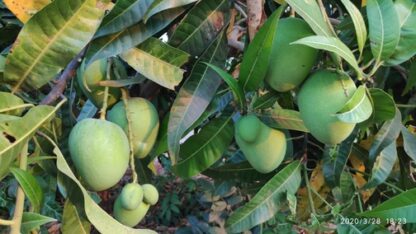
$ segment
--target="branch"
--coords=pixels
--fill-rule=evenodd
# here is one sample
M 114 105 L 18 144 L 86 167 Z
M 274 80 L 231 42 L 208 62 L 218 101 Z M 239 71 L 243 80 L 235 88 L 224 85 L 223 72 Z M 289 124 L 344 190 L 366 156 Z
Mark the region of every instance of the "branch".
M 62 95 L 65 90 L 68 81 L 75 76 L 77 68 L 80 66 L 80 63 L 84 55 L 86 50 L 84 48 L 67 66 L 63 72 L 61 74 L 57 80 L 55 85 L 46 97 L 42 100 L 40 104 L 43 105 L 47 105 L 51 104 L 55 101 Z

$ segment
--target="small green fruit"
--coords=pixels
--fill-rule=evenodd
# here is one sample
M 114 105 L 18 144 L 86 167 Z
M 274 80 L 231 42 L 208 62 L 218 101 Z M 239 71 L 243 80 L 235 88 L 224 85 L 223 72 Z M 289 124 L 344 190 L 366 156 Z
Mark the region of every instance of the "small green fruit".
M 127 102 L 129 117 L 131 122 L 132 134 L 133 149 L 135 156 L 139 158 L 143 158 L 147 156 L 153 147 L 155 143 L 157 136 L 159 128 L 159 120 L 157 111 L 151 102 L 143 98 L 130 98 Z M 120 101 L 108 112 L 107 119 L 123 128 L 128 136 L 128 125 L 125 108 L 123 101 Z
M 315 73 L 310 77 L 308 79 L 301 88 L 298 97 L 298 104 L 301 116 L 305 125 L 316 139 L 323 143 L 330 145 L 334 145 L 340 143 L 350 135 L 356 124 L 346 123 L 341 121 L 335 116 L 336 112 L 340 110 L 352 96 L 356 90 L 356 86 L 351 78 L 345 75 L 329 71 L 323 70 Z
M 146 203 L 150 205 L 154 205 L 158 202 L 159 196 L 158 189 L 157 191 L 156 187 L 151 184 L 144 184 L 143 186 L 142 184 L 143 192 L 143 196 L 144 194 L 143 201 Z
M 121 203 L 121 201 L 120 197 L 118 197 L 115 202 L 113 212 L 113 214 L 116 220 L 117 220 L 121 223 L 127 226 L 132 227 L 136 226 L 145 216 L 149 209 L 150 205 L 143 202 L 139 204 L 139 205 L 136 209 L 130 210 L 124 209 Z
M 249 116 L 244 116 L 239 119 L 236 124 L 235 135 L 237 144 L 240 148 L 253 168 L 262 173 L 267 173 L 272 171 L 278 167 L 284 158 L 286 151 L 286 138 L 284 133 L 278 130 L 270 128 L 262 122 L 254 115 L 247 115 Z
M 141 186 L 139 184 L 135 183 L 132 183 L 125 185 L 122 190 L 120 195 L 121 205 L 124 209 L 128 210 L 132 210 L 136 209 L 143 200 L 143 190 Z
M 95 119 L 84 119 L 76 124 L 72 130 L 69 137 L 69 150 L 74 164 L 78 174 L 87 187 L 94 191 L 100 191 L 105 190 L 115 185 L 123 176 L 128 166 L 129 158 L 129 145 L 127 137 L 121 128 L 115 124 L 108 121 Z
M 298 44 L 290 45 L 293 42 L 308 36 L 315 35 L 306 22 L 301 19 L 292 17 L 290 18 L 286 18 L 279 20 L 278 26 L 276 32 L 275 39 L 273 43 L 269 67 L 268 72 L 265 79 L 272 88 L 280 92 L 286 92 L 298 86 L 307 76 L 313 66 L 316 62 L 317 56 L 317 50 L 307 46 Z
M 85 96 L 87 96 L 96 107 L 101 108 L 104 100 L 105 87 L 97 85 L 99 82 L 107 79 L 107 69 L 108 63 L 106 59 L 101 59 L 94 62 L 87 67 L 85 67 L 85 63 L 81 64 L 77 77 L 77 82 Z M 116 88 L 109 88 L 109 90 L 107 102 L 108 106 L 112 106 L 120 99 L 121 95 L 120 89 Z M 113 80 L 113 75 L 109 77 Z

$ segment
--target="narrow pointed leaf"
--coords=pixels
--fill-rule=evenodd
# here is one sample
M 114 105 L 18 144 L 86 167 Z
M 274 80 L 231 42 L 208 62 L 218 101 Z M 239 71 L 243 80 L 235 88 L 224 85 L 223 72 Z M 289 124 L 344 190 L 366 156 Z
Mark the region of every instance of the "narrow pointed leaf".
M 63 212 L 62 223 L 62 232 L 65 233 L 88 234 L 92 233 L 91 232 L 91 225 L 78 211 L 75 205 L 68 199 L 65 203 Z
M 17 43 L 14 44 L 12 51 L 8 56 L 5 68 L 4 79 L 5 81 L 14 85 L 14 90 L 18 89 L 23 85 L 29 89 L 40 88 L 55 77 L 87 44 L 93 36 L 100 23 L 105 11 L 108 6 L 108 1 L 92 0 L 55 0 L 31 18 L 31 20 L 24 26 L 17 39 Z
M 142 22 L 139 23 L 130 27 L 124 28 L 122 31 L 102 37 L 96 39 L 92 41 L 86 55 L 87 65 L 91 64 L 93 61 L 106 58 L 120 54 L 133 48 L 152 36 L 166 27 L 184 11 L 182 8 L 178 8 L 166 11 L 159 13 L 153 17 L 145 24 Z
M 174 166 L 173 170 L 179 177 L 188 178 L 194 176 L 207 169 L 220 159 L 225 151 L 231 143 L 234 135 L 234 129 L 231 116 L 229 117 L 223 117 L 213 120 L 205 126 L 202 129 L 199 133 L 189 138 L 185 143 L 181 145 L 180 156 L 181 160 Z
M 21 233 L 29 233 L 34 229 L 38 228 L 43 225 L 48 223 L 56 221 L 56 219 L 38 214 L 37 213 L 25 212 L 24 211 L 22 218 L 21 229 Z
M 371 44 L 372 53 L 376 61 L 380 61 L 388 59 L 394 52 L 397 45 L 399 41 L 400 35 L 400 28 L 399 19 L 392 0 L 368 0 L 366 10 L 367 8 L 367 15 L 369 27 L 369 36 Z
M 360 86 L 355 92 L 349 101 L 345 105 L 341 110 L 336 113 L 336 117 L 340 120 L 344 122 L 353 123 L 358 123 L 362 122 L 366 120 L 371 116 L 373 111 L 372 109 L 372 105 L 367 95 L 365 86 Z
M 353 22 L 355 30 L 357 41 L 358 46 L 360 53 L 360 55 L 363 51 L 367 37 L 367 31 L 365 23 L 363 17 L 360 12 L 354 4 L 349 0 L 341 0 L 341 1 L 345 7 L 349 14 Z
M 21 22 L 25 23 L 35 14 L 42 9 L 52 1 L 50 0 L 3 0 L 4 3 L 7 7 Z
M 403 143 L 404 149 L 406 153 L 412 160 L 416 162 L 416 136 L 409 131 L 405 126 L 402 126 L 401 131 L 403 138 Z
M 327 37 L 317 35 L 319 36 L 310 36 L 296 41 L 291 44 L 301 44 L 309 46 L 318 49 L 324 50 L 335 53 L 341 57 L 350 64 L 352 68 L 356 71 L 358 77 L 362 77 L 361 71 L 356 60 L 354 55 L 350 49 L 339 39 L 335 37 Z
M 285 7 L 281 7 L 274 12 L 260 29 L 249 45 L 247 49 L 244 54 L 243 60 L 241 65 L 240 70 L 239 82 L 244 91 L 252 91 L 258 88 L 262 83 L 267 72 L 273 44 L 278 26 L 279 19 Z
M 299 112 L 294 110 L 287 109 L 275 108 L 275 109 L 267 111 L 266 112 L 261 114 L 260 113 L 256 114 L 268 125 L 274 128 L 279 128 L 304 132 L 308 132 L 310 131 L 306 128 L 302 119 Z
M 147 78 L 157 83 L 162 86 L 173 90 L 182 80 L 184 72 L 180 67 L 188 61 L 190 55 L 185 52 L 170 46 L 155 38 L 150 38 L 137 47 L 130 50 L 122 54 L 120 57 L 136 70 Z
M 34 212 L 39 212 L 41 208 L 43 202 L 44 196 L 43 192 L 40 186 L 33 175 L 32 175 L 28 172 L 18 168 L 11 168 L 10 170 L 18 182 L 20 186 L 29 200 L 33 208 Z
M 274 104 L 278 101 L 279 97 L 279 93 L 278 93 L 274 91 L 271 91 L 261 96 L 257 99 L 255 101 L 253 104 L 253 109 L 256 110 L 267 109 L 273 107 Z
M 257 194 L 247 204 L 233 212 L 226 222 L 226 227 L 229 232 L 234 233 L 238 233 L 247 230 L 272 218 L 279 209 L 282 201 L 286 196 L 287 193 L 294 194 L 299 188 L 301 181 L 301 177 L 300 172 L 301 164 L 298 160 L 286 166 L 263 186 Z
M 170 38 L 169 43 L 173 46 L 188 52 L 193 56 L 199 56 L 211 43 L 228 23 L 229 18 L 228 14 L 229 4 L 228 0 L 202 0 L 192 8 L 182 20 Z
M 146 12 L 145 16 L 143 17 L 144 21 L 146 21 L 152 16 L 160 12 L 165 10 L 182 6 L 187 5 L 198 1 L 196 0 L 155 0 Z

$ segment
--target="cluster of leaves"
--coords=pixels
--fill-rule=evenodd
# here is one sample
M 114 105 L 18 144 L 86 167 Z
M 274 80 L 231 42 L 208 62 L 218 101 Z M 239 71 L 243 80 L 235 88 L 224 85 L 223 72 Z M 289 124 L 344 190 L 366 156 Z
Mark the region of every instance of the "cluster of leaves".
M 245 46 L 244 51 L 228 46 L 230 31 L 246 25 L 248 6 L 240 1 L 214 0 L 118 0 L 114 3 L 108 0 L 60 0 L 24 1 L 2 0 L 0 4 L 0 184 L 0 225 L 8 225 L 13 233 L 27 233 L 47 223 L 50 230 L 59 222 L 62 233 L 88 233 L 93 229 L 105 233 L 154 233 L 149 229 L 131 229 L 111 218 L 111 207 L 104 206 L 109 200 L 108 192 L 92 193 L 85 189 L 74 173 L 67 149 L 68 134 L 77 121 L 96 116 L 98 110 L 83 94 L 78 83 L 72 80 L 65 86 L 81 59 L 86 67 L 98 59 L 112 60 L 114 74 L 125 74 L 116 80 L 101 82 L 102 87 L 128 88 L 130 95 L 147 98 L 157 107 L 161 122 L 157 142 L 149 157 L 136 161 L 136 169 L 141 182 L 155 181 L 163 193 L 161 201 L 151 212 L 155 214 L 141 226 L 156 228 L 151 223 L 188 227 L 174 230 L 181 232 L 242 232 L 247 230 L 277 232 L 303 229 L 345 233 L 356 233 L 395 230 L 415 231 L 415 227 L 406 223 L 416 223 L 414 164 L 416 157 L 415 115 L 416 97 L 416 4 L 413 0 L 321 1 L 289 0 L 285 2 L 267 0 L 259 14 L 267 19 L 251 41 L 244 29 L 240 40 Z M 283 93 L 275 92 L 263 82 L 271 56 L 271 49 L 281 18 L 291 14 L 304 19 L 316 34 L 293 42 L 321 50 L 314 70 L 333 69 L 351 76 L 359 86 L 349 103 L 335 115 L 342 121 L 359 124 L 350 137 L 337 146 L 324 146 L 309 135 L 296 106 L 296 91 Z M 247 112 L 256 114 L 270 127 L 283 129 L 289 137 L 284 164 L 271 173 L 261 174 L 252 168 L 234 142 L 234 122 Z M 201 174 L 214 179 L 217 189 L 210 183 L 205 186 L 167 188 L 170 172 L 186 181 Z M 152 166 L 155 161 L 161 162 L 168 175 L 153 178 L 159 169 Z M 62 89 L 53 81 L 57 77 L 64 85 Z M 129 179 L 127 174 L 118 187 L 110 191 L 117 192 L 122 183 Z M 350 217 L 369 222 L 349 222 Z

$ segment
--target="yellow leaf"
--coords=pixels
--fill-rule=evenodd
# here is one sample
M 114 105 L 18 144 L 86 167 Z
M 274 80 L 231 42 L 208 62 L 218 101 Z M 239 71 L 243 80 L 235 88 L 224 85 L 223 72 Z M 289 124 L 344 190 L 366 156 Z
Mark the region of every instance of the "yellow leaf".
M 25 23 L 36 13 L 51 2 L 51 0 L 3 0 L 7 7 L 21 22 Z
M 361 7 L 365 7 L 367 2 L 366 0 L 362 0 L 361 5 Z
M 365 172 L 365 166 L 363 162 L 353 153 L 350 154 L 349 160 L 351 164 L 354 169 L 361 172 Z M 365 185 L 368 181 L 364 178 L 363 174 L 356 172 L 358 173 L 353 173 L 351 174 L 358 188 L 360 188 Z M 368 189 L 370 190 L 365 190 L 361 191 L 361 194 L 363 202 L 366 203 L 373 193 L 374 193 L 375 189 Z

